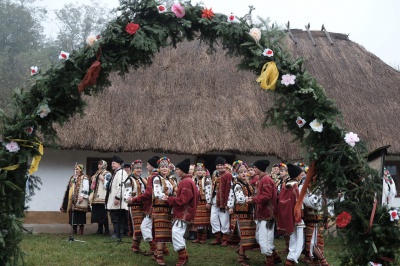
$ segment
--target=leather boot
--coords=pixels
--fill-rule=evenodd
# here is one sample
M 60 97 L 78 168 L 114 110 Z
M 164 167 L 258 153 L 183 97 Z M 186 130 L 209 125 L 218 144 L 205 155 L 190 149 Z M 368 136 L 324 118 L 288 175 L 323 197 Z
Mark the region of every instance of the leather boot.
M 100 223 L 98 223 L 98 228 L 96 234 L 103 234 L 103 225 Z
M 201 235 L 200 242 L 198 243 L 202 244 L 206 243 L 207 237 L 207 231 L 206 229 L 204 230 L 203 231 Z
M 132 244 L 131 248 L 133 253 L 142 253 L 142 250 L 140 248 L 140 242 L 142 241 L 135 239 L 132 240 Z
M 188 261 L 188 256 L 186 250 L 187 249 L 183 249 L 178 251 L 178 263 L 177 261 L 176 266 L 181 266 L 185 265 Z
M 73 234 L 77 234 L 77 225 L 73 225 Z
M 228 246 L 228 242 L 229 236 L 228 234 L 223 234 L 221 242 L 222 242 L 221 245 L 222 246 Z
M 329 264 L 326 259 L 326 258 L 321 259 L 323 260 L 319 260 L 320 266 L 329 266 Z
M 282 262 L 282 260 L 278 254 L 277 253 L 275 249 L 273 251 L 272 257 L 273 255 L 274 263 L 277 264 Z
M 156 261 L 159 266 L 165 266 L 166 264 L 164 260 L 163 250 L 159 250 L 157 249 L 155 253 L 152 257 L 152 259 Z
M 221 243 L 221 232 L 217 232 L 216 234 L 215 232 L 215 239 L 214 241 L 209 244 L 211 245 L 220 245 Z
M 79 225 L 79 229 L 78 234 L 83 235 L 84 227 L 84 225 Z
M 266 266 L 274 266 L 274 260 L 273 256 L 266 256 L 265 265 Z
M 163 254 L 165 255 L 169 255 L 169 250 L 167 244 L 164 243 Z
M 193 243 L 200 243 L 202 235 L 203 235 L 203 230 L 199 229 L 197 231 L 197 237 L 196 239 L 191 242 Z
M 248 263 L 247 265 L 246 258 L 245 254 L 238 254 L 238 260 L 237 260 L 240 265 L 243 266 L 250 266 Z
M 153 240 L 152 242 L 149 242 L 150 250 L 143 253 L 143 255 L 148 256 L 153 255 L 157 249 L 156 248 L 156 244 Z
M 294 266 L 295 264 L 295 262 L 288 259 L 286 259 L 285 264 L 285 266 Z

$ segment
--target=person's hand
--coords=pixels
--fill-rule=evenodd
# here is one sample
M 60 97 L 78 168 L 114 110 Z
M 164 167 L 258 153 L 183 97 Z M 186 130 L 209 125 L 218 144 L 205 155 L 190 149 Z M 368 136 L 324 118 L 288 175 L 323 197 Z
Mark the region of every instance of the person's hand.
M 229 211 L 230 214 L 232 215 L 234 213 L 232 208 L 230 208 Z
M 59 210 L 64 213 L 67 212 L 63 209 L 62 205 Z
M 246 199 L 246 203 L 250 203 L 253 202 L 253 198 L 252 197 L 249 197 Z
M 168 196 L 167 195 L 163 195 L 162 198 L 162 200 L 166 201 L 167 199 L 168 201 Z
M 128 196 L 127 198 L 127 202 L 130 203 L 131 203 L 132 197 Z
M 114 199 L 114 204 L 115 206 L 119 206 L 120 204 L 120 200 L 116 199 Z
M 211 204 L 207 203 L 206 206 L 206 207 L 209 211 L 211 207 Z
M 226 208 L 224 209 L 229 210 L 229 207 L 227 206 L 224 207 Z

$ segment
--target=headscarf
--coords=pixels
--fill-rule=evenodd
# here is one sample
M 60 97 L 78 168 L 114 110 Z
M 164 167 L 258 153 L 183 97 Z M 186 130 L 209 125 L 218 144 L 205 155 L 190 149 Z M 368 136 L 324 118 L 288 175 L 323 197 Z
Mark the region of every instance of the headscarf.
M 102 165 L 101 169 L 106 170 L 107 168 L 107 162 L 105 160 L 101 160 L 100 159 L 99 164 L 101 163 Z

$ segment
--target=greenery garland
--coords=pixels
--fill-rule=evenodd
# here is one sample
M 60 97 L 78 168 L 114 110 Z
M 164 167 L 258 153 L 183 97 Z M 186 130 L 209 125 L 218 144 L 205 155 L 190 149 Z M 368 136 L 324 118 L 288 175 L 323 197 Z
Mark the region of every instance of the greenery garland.
M 265 124 L 271 124 L 291 132 L 308 152 L 308 160 L 315 163 L 318 175 L 317 184 L 333 198 L 340 189 L 345 195 L 345 201 L 335 203 L 335 213 L 342 217 L 339 235 L 343 240 L 342 265 L 365 265 L 372 261 L 387 264 L 394 259 L 400 247 L 400 229 L 390 218 L 389 209 L 377 205 L 371 227 L 369 222 L 374 201 L 381 190 L 381 178 L 365 162 L 367 150 L 363 142 L 349 144 L 344 141 L 347 132 L 337 123 L 340 113 L 332 100 L 328 99 L 324 91 L 303 67 L 303 59 L 292 59 L 282 43 L 285 33 L 277 29 L 269 29 L 265 21 L 254 25 L 250 19 L 252 10 L 243 18 L 216 14 L 198 4 L 194 6 L 189 2 L 173 5 L 174 13 L 153 0 L 121 1 L 120 15 L 109 23 L 105 31 L 88 46 L 74 52 L 69 56 L 65 53 L 59 56 L 67 59 L 45 71 L 41 71 L 33 76 L 33 84 L 29 90 L 16 92 L 13 96 L 13 112 L 9 115 L 1 112 L 0 185 L 0 261 L 15 265 L 21 257 L 19 244 L 22 239 L 22 221 L 24 206 L 26 179 L 32 180 L 31 185 L 36 186 L 39 179 L 29 174 L 29 159 L 40 154 L 40 140 L 37 133 L 49 144 L 56 139 L 55 124 L 62 125 L 77 113 L 83 114 L 85 103 L 77 89 L 88 71 L 98 59 L 102 67 L 93 70 L 92 85 L 83 90 L 86 95 L 96 95 L 110 85 L 109 74 L 115 71 L 122 75 L 133 69 L 151 65 L 154 56 L 161 48 L 197 38 L 209 45 L 211 52 L 216 44 L 221 45 L 229 56 L 236 56 L 242 59 L 238 67 L 258 74 L 265 69 L 259 80 L 265 88 L 274 88 L 274 106 L 267 111 Z M 310 127 L 309 121 L 314 121 L 317 128 Z

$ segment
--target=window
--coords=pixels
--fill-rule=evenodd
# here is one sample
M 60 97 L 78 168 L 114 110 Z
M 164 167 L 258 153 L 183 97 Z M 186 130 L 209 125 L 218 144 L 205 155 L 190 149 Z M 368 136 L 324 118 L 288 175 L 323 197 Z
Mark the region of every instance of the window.
M 384 166 L 390 173 L 395 183 L 397 192 L 397 196 L 395 197 L 400 197 L 400 172 L 399 174 L 400 168 L 400 161 L 385 161 Z

